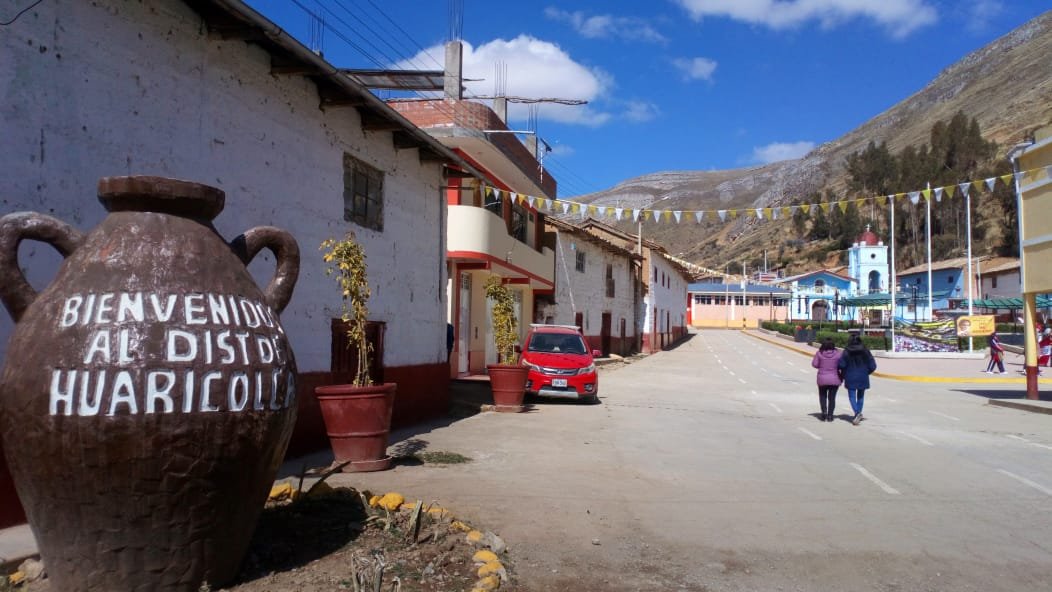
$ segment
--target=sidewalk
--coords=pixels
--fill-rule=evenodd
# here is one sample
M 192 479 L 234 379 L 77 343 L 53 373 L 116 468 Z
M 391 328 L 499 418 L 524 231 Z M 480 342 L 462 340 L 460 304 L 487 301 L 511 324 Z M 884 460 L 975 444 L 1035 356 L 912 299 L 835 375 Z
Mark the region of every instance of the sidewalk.
M 1023 355 L 1009 352 L 1005 359 L 1005 375 L 989 375 L 982 372 L 987 362 L 985 352 L 956 354 L 950 357 L 946 354 L 902 353 L 892 353 L 877 351 L 873 353 L 877 360 L 878 369 L 873 375 L 884 378 L 914 382 L 1018 385 L 1020 389 L 1017 397 L 1005 396 L 990 399 L 991 405 L 1006 406 L 1041 413 L 1052 413 L 1052 389 L 1044 389 L 1040 394 L 1041 400 L 1025 400 L 1025 378 L 1023 374 Z M 761 330 L 744 330 L 746 335 L 798 353 L 811 358 L 818 348 L 805 343 L 797 343 L 780 334 Z M 1045 376 L 1039 377 L 1039 385 L 1052 385 L 1052 372 L 1046 369 Z M 1005 395 L 1010 395 L 1012 391 L 1005 391 Z

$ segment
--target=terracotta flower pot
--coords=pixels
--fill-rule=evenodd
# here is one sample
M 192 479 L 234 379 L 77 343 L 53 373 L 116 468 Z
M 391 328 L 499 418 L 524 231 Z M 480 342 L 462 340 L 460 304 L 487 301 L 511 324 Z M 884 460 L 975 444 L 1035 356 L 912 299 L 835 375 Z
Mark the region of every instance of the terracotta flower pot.
M 219 586 L 235 577 L 295 424 L 295 362 L 278 315 L 290 299 L 299 269 L 299 249 L 290 234 L 269 226 L 252 229 L 228 245 L 210 222 L 223 209 L 225 193 L 206 185 L 154 177 L 113 177 L 100 180 L 98 197 L 110 214 L 87 236 L 51 216 L 22 212 L 0 217 L 0 298 L 16 322 L 0 379 L 0 434 L 14 480 L 54 588 L 66 592 L 117 590 L 197 591 L 203 583 Z M 66 257 L 51 284 L 38 294 L 25 279 L 18 263 L 18 244 L 25 239 L 47 242 Z M 276 254 L 277 274 L 262 292 L 244 267 L 264 246 Z
M 349 462 L 343 467 L 342 472 L 367 472 L 389 469 L 392 459 L 386 452 L 397 384 L 393 383 L 360 387 L 347 384 L 325 386 L 314 388 L 319 404 L 336 463 Z
M 527 367 L 519 365 L 511 365 L 494 364 L 487 365 L 496 412 L 520 412 L 524 409 L 523 404 L 525 393 L 525 385 L 529 371 Z

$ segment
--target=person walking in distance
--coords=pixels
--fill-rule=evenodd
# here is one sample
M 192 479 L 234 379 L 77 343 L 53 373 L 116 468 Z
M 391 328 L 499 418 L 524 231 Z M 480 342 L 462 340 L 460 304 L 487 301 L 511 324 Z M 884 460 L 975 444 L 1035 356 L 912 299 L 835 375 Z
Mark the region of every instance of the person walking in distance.
M 842 352 L 836 349 L 832 339 L 827 337 L 823 341 L 819 349 L 812 358 L 812 366 L 817 369 L 817 381 L 821 414 L 820 421 L 833 422 L 836 395 L 841 381 L 838 370 L 838 365 Z
M 990 361 L 987 368 L 986 373 L 1003 374 L 1005 371 L 1003 361 L 1004 349 L 995 331 L 988 337 L 988 341 L 990 349 Z M 993 371 L 996 365 L 998 371 Z
M 1046 327 L 1039 342 L 1039 356 L 1038 358 L 1039 374 L 1041 373 L 1040 367 L 1048 366 L 1052 366 L 1052 328 L 1048 328 Z
M 870 388 L 869 375 L 876 370 L 876 363 L 871 353 L 857 334 L 852 334 L 838 362 L 838 367 L 843 377 L 844 385 L 848 392 L 849 401 L 854 412 L 853 424 L 857 426 L 864 419 L 862 415 L 865 391 Z

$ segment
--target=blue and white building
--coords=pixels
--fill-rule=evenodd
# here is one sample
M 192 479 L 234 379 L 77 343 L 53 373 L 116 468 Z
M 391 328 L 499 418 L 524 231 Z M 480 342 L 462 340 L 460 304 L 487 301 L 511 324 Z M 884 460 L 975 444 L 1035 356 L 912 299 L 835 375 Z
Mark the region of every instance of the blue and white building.
M 814 271 L 785 278 L 781 282 L 790 286 L 789 321 L 864 321 L 863 316 L 874 325 L 883 324 L 887 310 L 880 307 L 847 306 L 841 301 L 871 294 L 887 293 L 890 280 L 888 247 L 867 227 L 849 249 L 848 266 Z

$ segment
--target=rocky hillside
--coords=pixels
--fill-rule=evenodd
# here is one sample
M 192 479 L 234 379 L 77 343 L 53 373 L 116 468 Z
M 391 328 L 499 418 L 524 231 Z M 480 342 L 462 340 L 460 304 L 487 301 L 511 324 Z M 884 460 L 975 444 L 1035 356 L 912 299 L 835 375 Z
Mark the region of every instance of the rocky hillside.
M 657 173 L 629 179 L 608 190 L 575 198 L 583 202 L 634 208 L 686 210 L 707 210 L 788 205 L 791 198 L 804 196 L 820 189 L 836 189 L 845 186 L 844 159 L 872 142 L 885 142 L 894 154 L 906 146 L 927 143 L 933 122 L 950 119 L 958 110 L 979 121 L 985 137 L 998 143 L 1004 149 L 1024 140 L 1033 129 L 1052 123 L 1052 71 L 1048 62 L 1052 52 L 1052 10 L 951 65 L 923 89 L 835 141 L 823 144 L 801 159 L 726 171 L 682 171 Z M 729 224 L 714 223 L 672 225 L 650 224 L 643 229 L 645 235 L 666 245 L 671 252 L 700 265 L 720 267 L 728 260 L 756 259 L 760 249 L 784 248 L 787 226 L 786 221 L 762 222 L 746 217 Z M 815 252 L 814 260 L 825 256 Z

